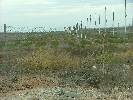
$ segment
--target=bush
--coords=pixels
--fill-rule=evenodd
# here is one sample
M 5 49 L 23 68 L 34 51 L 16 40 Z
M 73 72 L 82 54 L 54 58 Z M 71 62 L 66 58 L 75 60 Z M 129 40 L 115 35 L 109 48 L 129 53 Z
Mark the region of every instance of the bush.
M 54 70 L 69 69 L 78 68 L 79 64 L 79 59 L 78 57 L 74 57 L 70 56 L 70 54 L 64 51 L 49 49 L 43 49 L 39 48 L 41 49 L 34 51 L 30 54 L 23 57 L 24 58 L 19 58 L 18 61 L 17 65 L 20 66 L 21 66 L 29 70 L 42 70 L 44 69 L 47 70 L 45 69 L 50 70 Z

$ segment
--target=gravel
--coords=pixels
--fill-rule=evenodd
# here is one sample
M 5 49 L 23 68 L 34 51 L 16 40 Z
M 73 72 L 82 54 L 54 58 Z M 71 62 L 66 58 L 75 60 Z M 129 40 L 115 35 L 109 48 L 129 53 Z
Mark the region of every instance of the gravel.
M 91 88 L 87 89 L 79 87 L 75 88 L 65 87 L 49 87 L 45 88 L 43 87 L 41 88 L 37 88 L 29 90 L 25 90 L 17 92 L 13 92 L 6 95 L 7 96 L 0 97 L 0 100 L 133 100 L 133 92 L 129 91 L 122 92 L 118 92 L 118 90 L 114 89 L 111 94 L 107 94 L 100 92 L 101 91 L 93 88 Z

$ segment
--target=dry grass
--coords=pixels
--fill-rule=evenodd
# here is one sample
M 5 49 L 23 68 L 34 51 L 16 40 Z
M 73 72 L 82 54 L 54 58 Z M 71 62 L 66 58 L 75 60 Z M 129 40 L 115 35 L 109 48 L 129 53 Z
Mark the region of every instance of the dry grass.
M 32 52 L 33 53 L 27 55 L 22 58 L 18 58 L 17 60 L 17 64 L 23 66 L 23 67 L 27 67 L 29 69 L 34 69 L 38 70 L 43 69 L 56 70 L 70 68 L 68 69 L 78 68 L 80 62 L 80 58 L 78 57 L 71 56 L 70 54 L 64 51 L 63 52 L 59 50 L 47 49 L 41 49 L 41 48 L 38 50 L 36 50 Z

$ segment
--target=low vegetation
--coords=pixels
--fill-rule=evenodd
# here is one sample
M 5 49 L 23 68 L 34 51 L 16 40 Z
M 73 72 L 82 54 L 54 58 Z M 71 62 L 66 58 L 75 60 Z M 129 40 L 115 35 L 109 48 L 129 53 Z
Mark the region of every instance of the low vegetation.
M 128 38 L 127 36 L 122 36 L 121 34 L 117 34 L 114 36 L 108 34 L 104 37 L 98 34 L 88 34 L 86 39 L 81 39 L 69 34 L 60 33 L 56 34 L 50 34 L 43 35 L 40 38 L 40 35 L 35 35 L 37 36 L 32 35 L 20 40 L 10 40 L 5 43 L 1 42 L 0 45 L 2 48 L 0 51 L 0 64 L 1 68 L 0 69 L 1 73 L 6 74 L 12 73 L 15 76 L 22 74 L 41 74 L 54 75 L 60 79 L 59 84 L 66 85 L 68 84 L 72 86 L 79 86 L 88 88 L 89 87 L 93 87 L 99 89 L 103 91 L 109 91 L 114 88 L 117 87 L 121 89 L 121 87 L 125 88 L 131 87 L 132 89 L 133 83 L 133 76 L 132 78 L 133 72 L 133 46 L 132 37 Z

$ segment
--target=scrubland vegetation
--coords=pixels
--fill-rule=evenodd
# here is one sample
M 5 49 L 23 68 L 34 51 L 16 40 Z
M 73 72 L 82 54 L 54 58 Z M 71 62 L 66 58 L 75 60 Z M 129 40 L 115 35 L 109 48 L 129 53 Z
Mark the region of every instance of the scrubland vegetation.
M 0 89 L 0 94 L 7 93 L 10 91 L 17 91 L 42 86 L 45 84 L 44 80 L 48 77 L 52 78 L 52 80 L 56 80 L 57 82 L 54 81 L 56 86 L 65 88 L 70 87 L 81 87 L 85 89 L 93 88 L 98 90 L 105 94 L 110 95 L 110 94 L 115 95 L 117 99 L 106 99 L 109 100 L 117 100 L 120 96 L 112 93 L 117 87 L 117 93 L 127 90 L 128 92 L 133 90 L 133 37 L 132 33 L 126 34 L 117 34 L 113 35 L 108 32 L 104 37 L 103 33 L 99 34 L 93 33 L 87 33 L 87 39 L 81 38 L 77 38 L 76 36 L 71 34 L 51 32 L 47 34 L 41 33 L 26 33 L 29 35 L 22 36 L 25 38 L 17 39 L 18 35 L 15 33 L 7 33 L 8 37 L 6 38 L 6 42 L 3 40 L 1 40 L 0 45 L 0 72 L 1 76 Z M 33 83 L 29 82 L 25 82 L 25 77 L 31 77 L 29 80 L 33 81 L 33 76 L 36 76 L 42 80 L 37 83 L 35 79 Z M 34 86 L 34 83 L 39 84 Z M 11 34 L 12 38 L 9 38 Z M 88 100 L 86 99 L 80 99 L 83 100 Z M 51 83 L 49 80 L 49 85 Z M 119 99 L 120 100 L 125 100 L 123 99 Z

